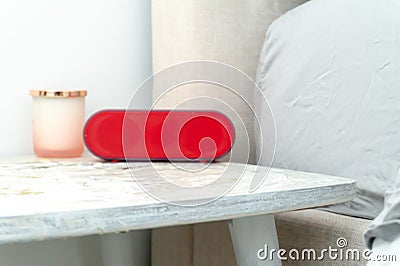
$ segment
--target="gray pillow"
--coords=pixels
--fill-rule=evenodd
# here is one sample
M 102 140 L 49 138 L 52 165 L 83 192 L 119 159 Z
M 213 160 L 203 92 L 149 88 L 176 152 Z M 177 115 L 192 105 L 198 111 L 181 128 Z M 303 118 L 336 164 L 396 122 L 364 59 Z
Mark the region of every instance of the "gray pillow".
M 277 143 L 273 166 L 334 175 L 352 178 L 357 181 L 357 197 L 349 203 L 325 207 L 326 210 L 358 217 L 373 218 L 381 211 L 385 192 L 393 186 L 400 154 L 400 1 L 364 0 L 313 0 L 283 15 L 272 24 L 267 32 L 259 63 L 257 82 L 269 101 L 275 119 Z M 274 130 L 261 118 L 264 142 L 270 138 Z M 265 162 L 264 151 L 259 149 L 258 153 Z M 262 108 L 258 111 L 261 116 L 267 111 Z
M 397 177 L 395 188 L 387 191 L 385 197 L 384 208 L 381 213 L 377 216 L 366 231 L 364 235 L 366 244 L 370 248 L 375 248 L 378 244 L 382 247 L 387 247 L 390 251 L 390 246 L 396 246 L 397 246 L 397 252 L 392 254 L 400 254 L 400 187 L 400 171 Z M 378 242 L 374 242 L 375 238 L 379 238 Z M 389 252 L 385 254 L 391 254 Z M 395 245 L 393 243 L 398 243 Z

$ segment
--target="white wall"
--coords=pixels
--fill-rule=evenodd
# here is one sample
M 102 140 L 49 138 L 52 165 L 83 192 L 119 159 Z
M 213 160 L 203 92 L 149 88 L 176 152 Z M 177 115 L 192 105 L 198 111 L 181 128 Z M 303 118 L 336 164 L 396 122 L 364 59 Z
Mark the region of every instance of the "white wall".
M 32 154 L 31 113 L 31 100 L 29 89 L 52 88 L 88 88 L 86 111 L 88 115 L 99 109 L 107 107 L 126 107 L 132 93 L 141 82 L 151 74 L 151 45 L 150 0 L 0 0 L 0 127 L 0 156 L 9 155 Z M 148 106 L 151 100 L 151 91 L 142 96 L 143 102 L 141 108 Z

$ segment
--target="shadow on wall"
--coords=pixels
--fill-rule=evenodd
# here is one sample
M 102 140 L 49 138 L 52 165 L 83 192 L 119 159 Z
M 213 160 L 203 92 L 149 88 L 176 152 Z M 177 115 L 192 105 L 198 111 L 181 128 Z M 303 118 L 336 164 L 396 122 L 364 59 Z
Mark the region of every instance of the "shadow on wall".
M 1 265 L 26 266 L 24 265 L 39 266 L 53 265 L 76 266 L 95 266 L 110 265 L 114 266 L 137 265 L 150 265 L 150 231 L 136 231 L 122 234 L 110 234 L 99 236 L 93 236 L 77 238 L 56 240 L 52 240 L 37 242 L 4 245 L 0 246 L 0 255 Z

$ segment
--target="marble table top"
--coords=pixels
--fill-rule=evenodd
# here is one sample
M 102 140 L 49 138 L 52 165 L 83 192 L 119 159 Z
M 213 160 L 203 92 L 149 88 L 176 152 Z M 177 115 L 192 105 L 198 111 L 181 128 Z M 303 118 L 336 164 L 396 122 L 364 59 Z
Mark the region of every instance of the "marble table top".
M 167 163 L 130 163 L 128 168 L 127 162 L 106 163 L 92 157 L 69 160 L 48 160 L 31 158 L 0 160 L 0 244 L 7 243 L 71 237 L 135 230 L 229 219 L 333 204 L 347 201 L 355 197 L 355 181 L 350 179 L 319 174 L 230 163 L 212 163 L 200 171 L 181 171 L 178 165 Z M 198 194 L 176 189 L 177 187 L 203 186 L 211 183 L 210 189 L 221 186 L 230 187 L 227 191 L 219 196 L 199 204 L 185 205 L 173 204 L 160 200 L 155 194 L 162 192 L 177 196 L 177 202 L 197 202 L 210 196 L 203 193 Z M 259 188 L 253 192 L 249 192 L 250 183 L 256 171 L 267 173 L 266 178 Z M 232 173 L 240 173 L 240 179 L 234 180 L 226 177 L 223 182 L 214 182 L 216 177 L 229 165 Z M 167 188 L 152 175 L 160 173 L 176 185 Z M 183 167 L 197 169 L 202 163 L 184 163 Z M 153 191 L 145 190 L 149 185 Z

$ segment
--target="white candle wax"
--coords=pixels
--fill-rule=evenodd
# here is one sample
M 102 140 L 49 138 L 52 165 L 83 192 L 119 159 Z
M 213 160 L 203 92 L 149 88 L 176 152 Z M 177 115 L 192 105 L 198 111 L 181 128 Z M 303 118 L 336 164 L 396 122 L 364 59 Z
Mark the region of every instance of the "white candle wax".
M 33 96 L 33 141 L 35 154 L 40 157 L 56 158 L 79 157 L 83 153 L 84 147 L 82 134 L 84 123 L 84 114 L 85 110 L 84 105 L 85 96 L 70 96 L 69 91 L 63 91 L 58 96 L 54 92 L 46 93 L 38 96 L 31 92 Z M 84 94 L 81 95 L 86 95 L 86 91 Z

